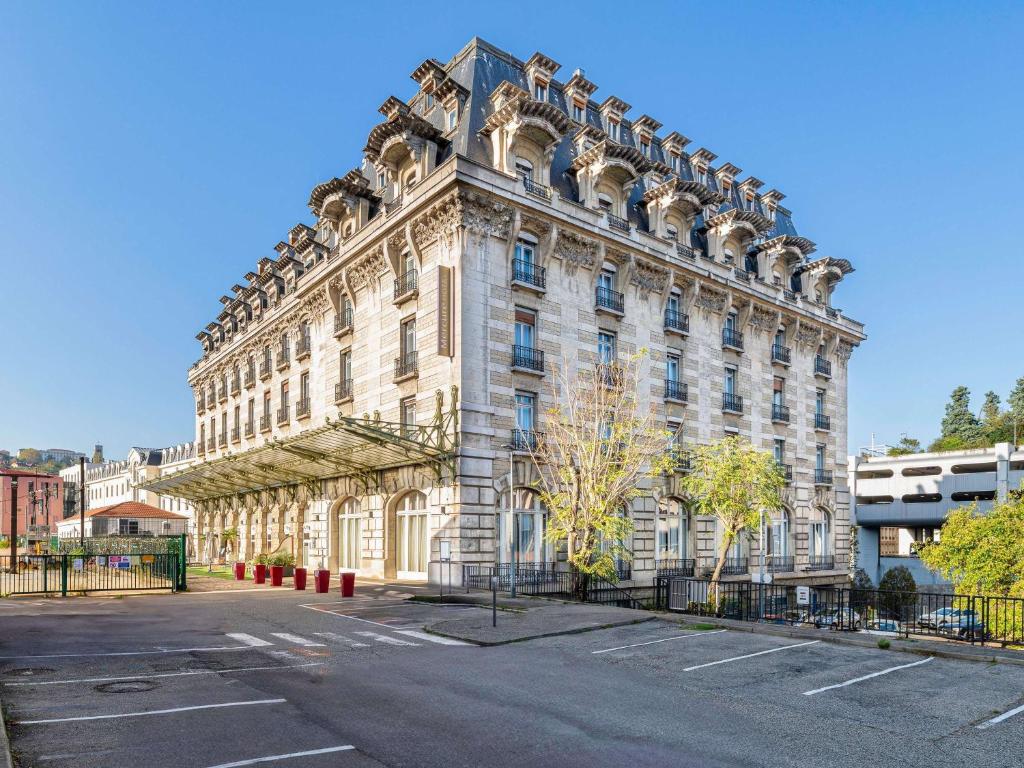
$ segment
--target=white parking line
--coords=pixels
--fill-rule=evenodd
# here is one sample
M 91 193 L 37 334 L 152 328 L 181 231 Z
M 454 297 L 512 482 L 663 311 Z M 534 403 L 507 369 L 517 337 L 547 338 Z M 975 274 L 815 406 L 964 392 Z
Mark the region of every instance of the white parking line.
M 48 681 L 32 681 L 3 683 L 5 687 L 20 687 L 58 685 L 66 684 L 139 680 L 184 676 L 237 673 L 257 671 L 281 671 L 290 669 L 324 665 L 320 661 L 302 664 L 277 666 L 244 667 L 214 670 L 198 670 L 169 673 L 143 674 L 128 676 L 81 678 L 64 680 Z
M 326 638 L 334 642 L 344 643 L 353 647 L 369 647 L 369 645 L 361 642 L 355 641 L 343 635 L 332 632 L 314 632 L 313 634 L 317 636 Z
M 594 655 L 632 648 L 656 644 L 692 637 L 697 637 L 721 633 L 728 630 L 723 629 L 710 631 L 697 632 L 679 635 L 667 638 L 617 647 L 593 651 Z
M 143 651 L 115 652 L 79 653 L 32 655 L 0 656 L 0 660 L 41 659 L 72 658 L 118 657 L 180 653 L 207 652 L 242 651 L 251 650 L 252 646 L 244 645 L 240 646 L 222 646 L 166 649 L 165 648 Z
M 273 644 L 269 642 L 245 633 L 227 633 L 226 636 L 251 647 L 261 647 L 273 645 Z
M 285 760 L 293 758 L 333 753 L 353 750 L 355 746 L 349 745 L 333 747 L 286 754 L 269 756 L 221 764 L 214 766 L 210 766 L 210 768 L 240 768 L 251 765 Z
M 334 611 L 317 608 L 311 605 L 303 605 L 302 607 L 324 613 L 365 623 L 390 629 L 393 628 L 389 625 L 357 617 Z
M 1020 705 L 997 716 L 976 726 L 979 729 L 987 729 L 1016 715 L 1024 712 L 1024 705 Z
M 815 695 L 819 693 L 852 685 L 867 680 L 881 676 L 900 670 L 918 666 L 930 661 L 935 657 L 928 657 L 922 660 L 907 664 L 892 667 L 859 677 L 840 683 L 816 689 L 803 692 L 803 695 L 808 696 Z
M 305 647 L 324 647 L 324 643 L 315 642 L 294 634 L 275 632 L 270 634 L 283 640 Z
M 454 646 L 466 646 L 471 644 L 462 641 L 430 634 L 426 632 L 410 629 L 404 630 L 396 630 L 396 633 L 443 645 Z
M 405 641 L 371 632 L 363 631 L 354 633 L 359 635 L 371 638 L 378 642 L 392 645 L 405 646 L 419 646 L 419 644 Z
M 31 720 L 15 721 L 20 725 L 53 724 L 58 723 L 149 716 L 199 710 L 233 707 L 276 704 L 285 703 L 286 699 L 280 698 L 278 699 L 271 699 L 191 706 L 160 710 L 155 710 L 133 713 L 118 713 L 114 714 Z
M 814 640 L 770 649 L 758 652 L 720 660 L 684 668 L 683 671 L 688 672 L 708 667 L 732 662 L 777 652 L 810 645 L 820 643 L 820 640 Z

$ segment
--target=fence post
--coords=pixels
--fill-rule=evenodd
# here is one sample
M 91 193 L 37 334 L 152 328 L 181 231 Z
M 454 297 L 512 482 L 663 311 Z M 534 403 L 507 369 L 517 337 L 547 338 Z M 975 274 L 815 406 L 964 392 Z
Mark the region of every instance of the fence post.
M 48 593 L 48 575 L 47 573 L 49 569 L 49 556 L 45 555 L 43 557 L 43 591 L 44 595 Z
M 68 575 L 68 554 L 61 554 L 61 597 L 67 597 Z

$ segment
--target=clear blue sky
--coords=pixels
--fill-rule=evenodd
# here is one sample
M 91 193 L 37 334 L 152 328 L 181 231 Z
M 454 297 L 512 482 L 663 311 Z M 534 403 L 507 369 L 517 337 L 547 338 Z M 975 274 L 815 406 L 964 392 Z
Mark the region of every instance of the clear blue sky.
M 408 74 L 428 55 L 445 61 L 476 34 L 524 59 L 538 49 L 562 63 L 562 76 L 581 66 L 599 87 L 597 98 L 617 95 L 665 124 L 785 193 L 799 230 L 820 245 L 818 254 L 849 258 L 858 270 L 840 285 L 834 304 L 866 323 L 870 338 L 851 359 L 850 447 L 909 433 L 926 441 L 935 435 L 948 393 L 961 382 L 971 388 L 976 408 L 990 387 L 1004 396 L 1024 369 L 1020 313 L 1024 164 L 1022 158 L 1024 5 L 1018 2 L 684 3 L 602 3 L 364 3 L 12 2 L 0 3 L 0 213 L 5 267 L 0 285 L 0 326 L 7 343 L 0 369 L 0 447 L 66 447 L 84 450 L 101 441 L 113 457 L 135 444 L 159 446 L 193 437 L 193 401 L 184 376 L 200 350 L 193 335 L 219 312 L 219 299 L 298 221 L 310 221 L 305 203 L 313 185 L 355 167 L 378 106 L 391 94 L 407 99 L 416 89 Z

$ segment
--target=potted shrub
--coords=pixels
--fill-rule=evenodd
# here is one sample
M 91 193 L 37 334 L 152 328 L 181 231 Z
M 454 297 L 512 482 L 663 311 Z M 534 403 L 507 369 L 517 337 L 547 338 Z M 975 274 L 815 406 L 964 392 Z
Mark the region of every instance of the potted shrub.
M 294 575 L 295 557 L 289 553 L 278 553 L 271 558 L 270 565 L 283 567 L 283 576 L 290 577 Z

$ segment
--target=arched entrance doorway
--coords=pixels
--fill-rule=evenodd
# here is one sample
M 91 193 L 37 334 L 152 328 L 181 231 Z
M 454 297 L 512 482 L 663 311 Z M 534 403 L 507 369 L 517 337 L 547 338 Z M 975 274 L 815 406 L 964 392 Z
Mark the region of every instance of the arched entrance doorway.
M 397 579 L 426 579 L 429 548 L 427 501 L 426 495 L 418 491 L 410 491 L 398 499 L 395 510 L 396 550 Z
M 329 567 L 334 571 L 358 571 L 362 566 L 363 516 L 359 500 L 354 497 L 349 497 L 336 504 L 331 513 L 331 534 L 329 560 Z

